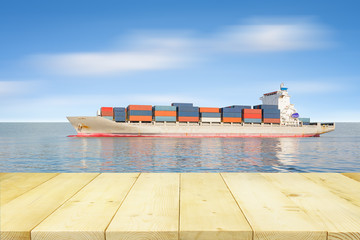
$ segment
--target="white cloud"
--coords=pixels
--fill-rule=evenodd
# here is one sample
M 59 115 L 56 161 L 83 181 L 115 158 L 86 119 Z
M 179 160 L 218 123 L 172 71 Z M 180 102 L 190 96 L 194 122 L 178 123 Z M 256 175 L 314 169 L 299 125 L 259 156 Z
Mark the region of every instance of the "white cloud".
M 32 56 L 31 61 L 41 68 L 57 74 L 74 75 L 102 75 L 117 74 L 127 72 L 178 68 L 188 65 L 194 61 L 205 58 L 214 58 L 214 55 L 226 54 L 230 53 L 239 54 L 253 52 L 270 52 L 291 51 L 311 49 L 324 47 L 328 44 L 325 28 L 312 22 L 299 19 L 281 19 L 274 22 L 273 19 L 262 19 L 255 22 L 230 27 L 226 27 L 211 36 L 205 37 L 191 37 L 187 34 L 179 33 L 174 36 L 174 32 L 168 32 L 168 36 L 163 31 L 161 34 L 156 32 L 137 33 L 128 39 L 129 43 L 125 49 L 111 52 L 85 52 L 42 55 Z
M 37 83 L 36 81 L 0 81 L 0 97 L 2 97 L 6 96 L 6 97 L 15 95 L 19 95 L 32 91 Z

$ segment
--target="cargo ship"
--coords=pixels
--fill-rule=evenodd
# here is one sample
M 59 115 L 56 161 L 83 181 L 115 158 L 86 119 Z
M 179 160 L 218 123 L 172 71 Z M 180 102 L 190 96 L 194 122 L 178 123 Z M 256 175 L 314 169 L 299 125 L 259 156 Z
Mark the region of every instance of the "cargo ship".
M 290 103 L 290 96 L 287 89 L 282 83 L 279 90 L 263 94 L 261 98 L 263 104 L 254 106 L 242 105 L 234 105 L 220 108 L 218 107 L 197 107 L 190 103 L 173 103 L 168 106 L 136 105 L 130 105 L 126 107 L 103 107 L 98 111 L 96 116 L 88 116 L 66 117 L 78 133 L 72 136 L 78 137 L 317 137 L 324 133 L 335 130 L 335 123 L 329 123 L 311 122 L 309 118 L 300 117 L 293 104 Z

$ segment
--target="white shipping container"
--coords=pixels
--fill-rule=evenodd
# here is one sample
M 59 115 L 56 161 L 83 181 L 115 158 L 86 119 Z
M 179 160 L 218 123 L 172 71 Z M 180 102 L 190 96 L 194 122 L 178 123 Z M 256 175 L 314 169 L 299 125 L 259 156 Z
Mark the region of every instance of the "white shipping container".
M 200 118 L 200 121 L 203 122 L 221 122 L 221 118 L 218 118 L 214 117 L 216 118 L 208 117 L 204 117 Z

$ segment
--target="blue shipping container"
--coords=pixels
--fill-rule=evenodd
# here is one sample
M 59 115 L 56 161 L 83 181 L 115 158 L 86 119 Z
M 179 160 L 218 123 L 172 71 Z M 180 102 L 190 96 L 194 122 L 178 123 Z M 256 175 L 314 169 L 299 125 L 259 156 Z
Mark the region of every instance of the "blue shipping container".
M 234 105 L 226 107 L 228 108 L 232 108 L 245 109 L 251 109 L 251 106 L 245 105 Z
M 248 123 L 261 123 L 262 121 L 262 119 L 247 118 L 245 118 L 244 117 L 243 122 Z
M 278 109 L 278 105 L 267 105 L 263 104 L 265 105 L 257 105 L 253 106 L 253 109 Z
M 171 106 L 178 106 L 189 107 L 193 107 L 193 103 L 172 103 Z
M 178 112 L 199 112 L 199 107 L 190 107 L 184 106 L 180 106 L 178 107 L 177 108 Z
M 155 117 L 155 121 L 159 121 L 163 122 L 161 121 L 172 122 L 176 122 L 176 117 L 166 116 L 157 116 L 159 117 Z
M 114 107 L 113 109 L 114 113 L 117 112 L 125 112 L 125 107 Z
M 265 113 L 261 116 L 264 118 L 280 118 L 280 113 Z
M 280 114 L 280 110 L 278 109 L 262 109 L 262 113 L 275 113 Z
M 152 116 L 152 111 L 140 110 L 130 110 L 129 112 L 128 110 L 128 115 L 131 116 Z
M 155 106 L 152 108 L 156 111 L 176 111 L 177 109 L 177 107 L 175 106 Z
M 126 115 L 126 113 L 124 112 L 114 112 L 114 116 L 123 117 L 127 116 Z
M 240 112 L 224 112 L 223 114 L 222 112 L 222 117 L 235 117 L 240 118 L 242 117 L 242 113 Z
M 199 112 L 178 112 L 177 116 L 178 115 L 180 117 L 199 117 Z
M 126 120 L 126 118 L 121 116 L 115 116 L 114 119 L 116 122 L 125 122 Z
M 242 109 L 238 108 L 223 108 L 221 109 L 222 113 L 241 113 L 242 111 Z
M 221 117 L 221 113 L 216 113 L 208 112 L 210 113 L 204 112 L 199 114 L 201 115 L 199 116 L 204 117 L 211 117 L 220 118 Z
M 300 121 L 304 123 L 306 123 L 304 122 L 308 123 L 310 122 L 310 118 L 299 118 L 299 122 Z

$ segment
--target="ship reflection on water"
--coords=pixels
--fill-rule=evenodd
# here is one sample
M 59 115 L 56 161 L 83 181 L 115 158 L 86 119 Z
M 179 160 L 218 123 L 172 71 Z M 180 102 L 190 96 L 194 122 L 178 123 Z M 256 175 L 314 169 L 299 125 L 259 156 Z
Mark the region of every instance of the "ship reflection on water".
M 82 156 L 78 168 L 104 172 L 265 172 L 294 171 L 298 172 L 302 170 L 296 168 L 297 159 L 293 157 L 298 155 L 299 149 L 298 150 L 299 139 L 287 138 L 85 138 L 76 140 L 82 141 L 81 145 L 81 149 L 77 149 Z

